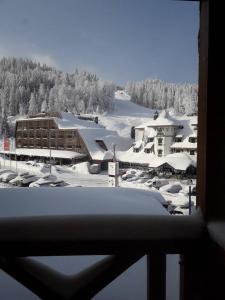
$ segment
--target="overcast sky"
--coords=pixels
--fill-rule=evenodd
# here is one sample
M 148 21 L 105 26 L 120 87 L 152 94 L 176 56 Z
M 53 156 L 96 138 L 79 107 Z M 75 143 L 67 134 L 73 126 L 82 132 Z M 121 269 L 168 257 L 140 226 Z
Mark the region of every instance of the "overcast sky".
M 66 71 L 71 72 L 77 67 L 94 72 L 101 78 L 114 81 L 118 84 L 123 84 L 130 80 L 141 80 L 147 78 L 157 78 L 171 82 L 197 82 L 198 75 L 197 40 L 199 18 L 198 3 L 168 0 L 0 0 L 0 57 L 5 56 L 28 57 Z

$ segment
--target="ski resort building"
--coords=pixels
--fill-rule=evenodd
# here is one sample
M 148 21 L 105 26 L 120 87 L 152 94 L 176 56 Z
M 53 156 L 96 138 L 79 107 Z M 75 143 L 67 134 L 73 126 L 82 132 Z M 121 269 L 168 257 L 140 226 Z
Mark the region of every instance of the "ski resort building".
M 193 155 L 197 155 L 197 119 L 195 116 L 184 119 L 177 118 L 173 117 L 166 111 L 162 111 L 161 113 L 155 112 L 153 120 L 152 120 L 145 124 L 135 127 L 135 142 L 133 146 L 133 152 L 137 153 L 139 152 L 150 153 L 155 155 L 159 157 L 164 157 L 172 153 L 176 153 L 183 152 Z
M 154 117 L 148 122 L 134 128 L 135 132 L 135 140 L 131 148 L 127 151 L 118 153 L 118 155 L 121 165 L 125 166 L 147 168 L 165 168 L 167 165 L 173 172 L 187 172 L 185 171 L 196 169 L 197 147 L 197 116 L 184 116 L 182 115 L 178 116 L 172 115 L 166 111 L 162 111 L 161 113 L 155 112 Z M 179 165 L 172 162 L 180 161 L 182 160 L 186 161 L 188 165 Z
M 51 158 L 61 162 L 70 162 L 74 163 L 84 161 L 89 161 L 92 163 L 100 163 L 104 167 L 108 161 L 112 160 L 113 156 L 113 143 L 116 145 L 117 149 L 122 151 L 128 149 L 132 143 L 127 139 L 120 137 L 115 131 L 107 130 L 98 124 L 98 120 L 94 117 L 93 120 L 69 113 L 43 113 L 24 119 L 16 120 L 16 131 L 15 135 L 16 143 L 16 152 L 17 156 L 32 157 L 37 157 L 48 158 L 51 154 Z

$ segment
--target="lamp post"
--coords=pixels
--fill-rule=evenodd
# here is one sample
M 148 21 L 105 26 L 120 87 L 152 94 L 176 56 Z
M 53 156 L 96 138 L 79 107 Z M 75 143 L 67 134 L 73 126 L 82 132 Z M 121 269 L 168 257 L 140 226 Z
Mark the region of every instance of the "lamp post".
M 188 179 L 187 183 L 189 186 L 189 215 L 191 215 L 191 189 L 192 179 Z

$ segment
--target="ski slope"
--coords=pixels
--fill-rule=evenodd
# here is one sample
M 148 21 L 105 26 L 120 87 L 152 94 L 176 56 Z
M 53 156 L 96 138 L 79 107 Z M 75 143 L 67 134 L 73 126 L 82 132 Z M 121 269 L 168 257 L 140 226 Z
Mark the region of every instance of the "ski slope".
M 130 101 L 130 96 L 124 91 L 118 91 L 115 93 L 114 106 L 113 111 L 108 113 L 104 115 L 99 115 L 100 123 L 108 129 L 117 131 L 120 135 L 126 137 L 130 137 L 131 126 L 137 126 L 148 121 L 152 116 L 153 118 L 154 110 L 143 107 L 136 104 Z

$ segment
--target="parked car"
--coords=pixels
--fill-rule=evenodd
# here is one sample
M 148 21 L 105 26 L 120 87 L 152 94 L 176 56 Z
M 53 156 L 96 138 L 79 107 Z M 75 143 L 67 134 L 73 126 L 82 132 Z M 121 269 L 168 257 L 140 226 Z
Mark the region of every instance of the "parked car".
M 126 179 L 130 178 L 134 177 L 137 173 L 137 171 L 132 169 L 129 169 L 125 172 L 127 173 L 125 173 L 120 177 L 124 180 L 128 180 Z
M 170 193 L 179 193 L 180 191 L 181 189 L 182 191 L 182 187 L 181 185 L 177 183 L 178 184 L 171 184 L 165 185 L 159 188 L 161 189 L 158 190 Z
M 166 179 L 157 179 L 159 180 L 154 180 L 153 183 L 153 187 L 154 187 L 158 189 L 163 186 L 169 184 L 169 181 Z
M 140 177 L 135 181 L 138 183 L 144 183 L 149 180 L 149 177 L 145 176 L 147 177 Z
M 6 173 L 10 171 L 9 169 L 0 169 L 0 175 L 4 173 Z
M 29 183 L 29 187 L 35 187 L 44 186 L 48 186 L 52 183 L 54 183 L 57 179 L 58 178 L 54 175 L 50 174 L 46 175 L 45 175 L 40 178 L 36 181 L 35 181 L 30 184 Z
M 54 187 L 61 187 L 66 186 L 69 184 L 67 183 L 63 180 L 56 180 L 56 181 L 52 183 L 51 182 L 49 186 Z
M 37 176 L 32 174 L 28 174 L 28 175 L 23 176 L 19 182 L 18 186 L 19 185 L 24 186 L 28 186 L 29 184 L 38 180 L 40 178 Z
M 24 176 L 29 175 L 29 172 L 20 172 L 17 176 L 9 181 L 9 183 L 13 185 L 17 185 L 18 181 Z
M 16 178 L 18 174 L 12 171 L 4 173 L 0 176 L 1 177 L 1 181 L 6 183 L 15 178 L 15 176 Z
M 34 160 L 35 161 L 29 160 L 31 161 L 27 161 L 26 164 L 27 165 L 34 166 L 38 166 L 37 162 Z

